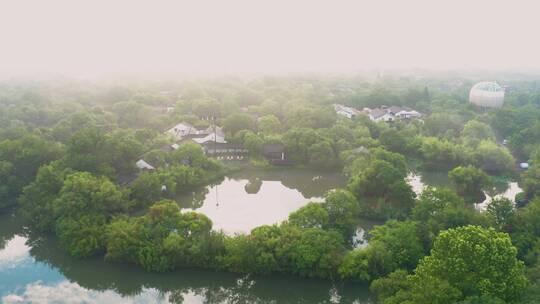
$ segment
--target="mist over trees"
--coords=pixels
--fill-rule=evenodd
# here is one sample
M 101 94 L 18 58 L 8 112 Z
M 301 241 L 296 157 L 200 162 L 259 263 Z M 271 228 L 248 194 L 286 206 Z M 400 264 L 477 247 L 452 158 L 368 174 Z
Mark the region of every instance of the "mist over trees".
M 132 263 L 149 271 L 160 272 L 189 267 L 265 275 L 277 273 L 369 284 L 381 303 L 536 303 L 539 286 L 540 202 L 540 97 L 535 80 L 507 78 L 511 90 L 503 107 L 486 111 L 477 108 L 467 102 L 467 90 L 474 82 L 468 79 L 383 77 L 374 80 L 357 77 L 312 77 L 286 78 L 266 77 L 247 80 L 231 78 L 192 81 L 103 84 L 64 82 L 54 83 L 1 83 L 0 88 L 0 208 L 13 208 L 36 233 L 53 233 L 64 247 L 75 258 L 100 257 L 110 262 Z M 180 209 L 177 196 L 222 179 L 231 169 L 226 162 L 210 157 L 198 143 L 183 143 L 171 149 L 171 137 L 164 132 L 182 121 L 198 129 L 220 126 L 227 142 L 249 149 L 249 164 L 270 170 L 274 167 L 264 154 L 267 145 L 279 146 L 294 167 L 342 172 L 349 179 L 345 187 L 328 192 L 321 201 L 308 203 L 279 224 L 259 226 L 246 234 L 230 235 L 214 230 L 212 220 L 200 213 Z M 390 122 L 374 122 L 364 112 L 351 119 L 334 112 L 336 102 L 356 109 L 406 106 L 422 113 L 421 119 L 401 119 Z M 497 180 L 516 178 L 523 190 L 514 200 L 494 198 L 483 212 L 473 208 Z M 407 179 L 415 170 L 439 171 L 451 181 L 444 187 L 429 187 L 416 194 Z M 355 247 L 352 241 L 360 218 L 379 221 L 369 233 L 369 245 Z M 134 165 L 142 157 L 155 169 L 142 172 Z M 529 169 L 519 171 L 518 162 L 529 162 Z

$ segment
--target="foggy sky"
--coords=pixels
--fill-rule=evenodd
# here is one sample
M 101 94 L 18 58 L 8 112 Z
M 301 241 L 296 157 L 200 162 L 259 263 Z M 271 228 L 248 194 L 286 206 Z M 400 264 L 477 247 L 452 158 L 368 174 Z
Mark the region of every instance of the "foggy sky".
M 103 0 L 82 1 L 76 0 L 0 0 L 0 76 L 33 73 L 52 73 L 76 76 L 88 76 L 112 73 L 140 73 L 229 74 L 251 72 L 279 73 L 313 71 L 349 71 L 378 68 L 474 69 L 540 69 L 540 41 L 537 36 L 540 25 L 538 1 L 456 0 L 441 1 L 435 0 L 356 1 L 276 0 L 165 1 Z

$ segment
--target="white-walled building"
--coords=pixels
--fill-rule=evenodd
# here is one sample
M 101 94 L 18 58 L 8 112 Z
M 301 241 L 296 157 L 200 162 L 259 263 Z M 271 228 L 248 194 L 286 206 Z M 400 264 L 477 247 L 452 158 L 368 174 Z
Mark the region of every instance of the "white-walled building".
M 222 134 L 218 134 L 218 132 L 214 132 L 209 134 L 204 137 L 198 138 L 192 138 L 192 140 L 199 144 L 204 144 L 209 142 L 222 143 L 227 143 L 227 142 Z
M 196 131 L 195 127 L 190 124 L 185 122 L 181 122 L 165 132 L 166 133 L 172 135 L 177 141 L 181 140 L 186 136 Z
M 381 121 L 388 122 L 393 121 L 397 119 L 414 119 L 421 118 L 422 114 L 419 112 L 410 108 L 397 106 L 386 107 L 382 106 L 384 107 L 371 109 L 369 108 L 364 108 L 363 112 L 367 114 L 371 120 L 377 122 Z
M 143 170 L 153 170 L 156 168 L 154 167 L 142 159 L 139 159 L 136 163 L 137 168 Z
M 351 107 L 346 106 L 339 104 L 333 104 L 334 110 L 335 110 L 337 114 L 344 116 L 350 119 L 354 118 L 355 117 L 362 112 L 358 110 Z

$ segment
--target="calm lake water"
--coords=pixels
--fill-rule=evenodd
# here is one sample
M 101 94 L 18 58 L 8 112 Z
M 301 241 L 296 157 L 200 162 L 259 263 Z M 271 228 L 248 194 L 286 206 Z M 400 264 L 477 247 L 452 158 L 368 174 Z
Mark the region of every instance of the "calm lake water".
M 374 303 L 366 287 L 358 284 L 334 282 L 280 275 L 262 277 L 238 275 L 229 273 L 189 269 L 162 274 L 148 273 L 133 265 L 106 263 L 100 258 L 78 260 L 70 257 L 58 244 L 55 237 L 36 235 L 22 227 L 18 218 L 9 213 L 0 215 L 0 298 L 3 303 L 198 303 Z M 204 212 L 213 220 L 216 228 L 231 232 L 245 232 L 258 225 L 274 223 L 286 219 L 288 214 L 311 200 L 320 200 L 326 191 L 344 185 L 345 180 L 338 174 L 323 174 L 306 170 L 279 170 L 267 172 L 251 170 L 235 174 L 217 185 L 207 187 L 195 193 L 179 198 L 184 207 Z
M 177 200 L 183 208 L 203 213 L 212 220 L 216 230 L 221 229 L 228 234 L 241 233 L 248 233 L 252 229 L 258 226 L 278 223 L 287 219 L 289 214 L 311 201 L 318 202 L 322 200 L 325 193 L 338 187 L 343 187 L 346 183 L 345 177 L 339 173 L 324 173 L 320 171 L 293 169 L 278 169 L 264 170 L 250 169 L 235 173 L 217 184 L 202 188 L 191 193 L 178 196 Z
M 410 173 L 407 178 L 408 181 L 417 195 L 420 195 L 426 186 L 441 187 L 453 187 L 448 177 L 446 172 L 418 172 L 416 173 Z M 483 192 L 486 196 L 484 200 L 475 204 L 475 207 L 480 210 L 484 210 L 493 198 L 498 198 L 503 197 L 514 201 L 515 196 L 522 191 L 517 182 L 510 180 L 497 180 L 492 189 Z

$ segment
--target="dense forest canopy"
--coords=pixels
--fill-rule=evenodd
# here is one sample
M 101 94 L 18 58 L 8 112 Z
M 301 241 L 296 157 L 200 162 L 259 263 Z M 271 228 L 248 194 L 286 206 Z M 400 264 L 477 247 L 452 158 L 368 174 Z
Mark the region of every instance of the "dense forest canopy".
M 187 266 L 254 274 L 286 273 L 306 277 L 353 281 L 369 285 L 381 303 L 536 303 L 540 301 L 540 102 L 539 78 L 521 75 L 442 75 L 404 76 L 362 76 L 222 78 L 178 81 L 130 81 L 113 83 L 65 80 L 32 82 L 10 81 L 0 82 L 0 208 L 15 211 L 35 231 L 54 233 L 70 255 L 83 258 L 97 255 L 111 262 L 133 263 L 149 271 L 163 272 Z M 214 182 L 237 168 L 211 155 L 198 142 L 178 141 L 166 131 L 181 123 L 212 133 L 216 142 L 218 128 L 227 142 L 249 152 L 249 164 L 267 169 L 274 165 L 267 157 L 269 147 L 281 147 L 289 165 L 343 172 L 348 179 L 346 187 L 328 192 L 321 202 L 312 202 L 290 214 L 285 222 L 254 228 L 249 234 L 229 235 L 212 229 L 212 221 L 201 213 L 180 211 L 177 195 Z M 502 108 L 480 109 L 468 102 L 469 88 L 487 76 L 496 77 L 506 88 L 506 101 Z M 421 112 L 421 118 L 376 122 L 363 112 L 351 118 L 336 113 L 334 103 L 360 110 L 399 106 Z M 474 207 L 498 179 L 517 178 L 523 191 L 512 200 L 495 198 L 483 212 Z M 406 180 L 410 172 L 421 169 L 446 173 L 451 181 L 446 187 L 428 187 L 418 196 Z M 381 223 L 370 232 L 369 246 L 357 248 L 351 242 L 359 218 L 377 219 Z M 520 169 L 518 163 L 529 163 L 528 170 Z M 136 165 L 142 159 L 148 166 L 142 169 Z

